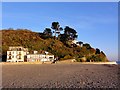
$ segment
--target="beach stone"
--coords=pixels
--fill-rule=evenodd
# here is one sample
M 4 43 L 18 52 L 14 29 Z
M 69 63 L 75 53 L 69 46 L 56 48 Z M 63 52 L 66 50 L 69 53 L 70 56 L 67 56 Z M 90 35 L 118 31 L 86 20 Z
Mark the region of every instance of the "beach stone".
M 13 64 L 15 65 L 8 65 L 10 64 L 5 65 L 5 64 L 2 66 L 3 72 L 2 71 L 3 77 L 2 76 L 3 83 L 2 81 L 3 87 L 4 88 L 42 88 L 93 88 L 115 88 L 119 87 L 118 76 L 118 67 L 115 65 L 104 65 L 80 64 L 72 63 L 74 64 L 53 64 L 55 65 L 49 64 L 40 64 L 42 65 L 36 64 L 28 64 L 24 65 L 24 64 L 19 65 Z

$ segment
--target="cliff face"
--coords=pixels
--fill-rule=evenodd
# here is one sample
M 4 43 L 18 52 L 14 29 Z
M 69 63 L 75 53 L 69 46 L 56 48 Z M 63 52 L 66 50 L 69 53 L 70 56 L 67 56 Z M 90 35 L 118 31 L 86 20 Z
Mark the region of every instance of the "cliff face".
M 21 29 L 19 30 L 1 30 L 0 33 L 2 32 L 2 47 L 1 46 L 0 48 L 2 48 L 2 55 L 5 57 L 6 55 L 6 51 L 8 50 L 9 46 L 22 46 L 29 49 L 30 52 L 34 50 L 37 50 L 40 54 L 43 51 L 47 51 L 56 56 L 59 57 L 60 60 L 75 58 L 78 61 L 82 61 L 80 62 L 87 61 L 109 61 L 106 59 L 106 55 L 102 52 L 98 53 L 96 53 L 96 49 L 92 48 L 93 47 L 89 48 L 85 45 L 83 45 L 83 47 L 76 46 L 72 47 L 68 44 L 66 45 L 58 39 L 54 39 L 54 37 L 47 38 L 43 39 L 39 33 L 33 32 L 29 30 L 25 30 Z M 87 59 L 82 59 L 84 57 Z

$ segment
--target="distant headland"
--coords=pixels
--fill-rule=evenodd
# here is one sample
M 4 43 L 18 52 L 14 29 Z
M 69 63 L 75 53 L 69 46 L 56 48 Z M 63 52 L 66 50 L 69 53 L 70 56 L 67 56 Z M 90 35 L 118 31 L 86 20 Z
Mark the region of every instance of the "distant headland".
M 31 30 L 25 29 L 17 29 L 15 30 L 11 28 L 7 29 L 0 30 L 1 33 L 2 31 L 2 44 L 1 48 L 2 51 L 1 56 L 3 60 L 1 61 L 6 61 L 7 53 L 9 46 L 21 46 L 29 49 L 27 50 L 30 52 L 36 50 L 39 54 L 45 51 L 47 51 L 52 54 L 56 57 L 58 57 L 59 60 L 74 59 L 79 62 L 107 62 L 108 60 L 104 52 L 102 51 L 99 50 L 101 49 L 91 47 L 91 45 L 87 43 L 85 43 L 81 41 L 77 41 L 77 37 L 78 37 L 76 30 L 68 26 L 65 26 L 65 28 L 60 27 L 59 22 L 52 22 L 51 27 L 52 28 L 44 28 L 46 29 L 42 32 L 32 32 Z M 63 33 L 60 32 L 62 31 Z

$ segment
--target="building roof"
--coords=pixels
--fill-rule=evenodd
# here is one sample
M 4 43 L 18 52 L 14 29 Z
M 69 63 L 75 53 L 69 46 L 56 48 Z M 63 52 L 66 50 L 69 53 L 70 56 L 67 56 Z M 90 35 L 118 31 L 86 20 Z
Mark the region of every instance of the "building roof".
M 25 48 L 21 46 L 10 46 L 9 49 L 9 51 L 28 51 L 28 48 Z

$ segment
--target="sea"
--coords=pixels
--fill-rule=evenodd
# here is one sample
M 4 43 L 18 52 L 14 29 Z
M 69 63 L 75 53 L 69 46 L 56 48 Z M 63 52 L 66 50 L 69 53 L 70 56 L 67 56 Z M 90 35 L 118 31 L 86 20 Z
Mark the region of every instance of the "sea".
M 119 60 L 115 62 L 118 64 L 120 64 L 120 60 Z

